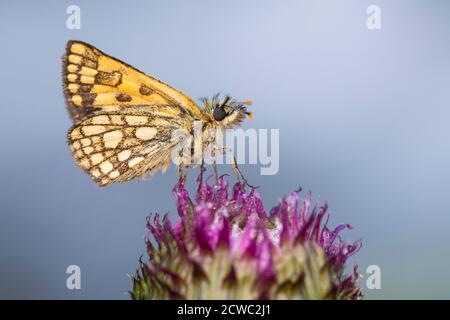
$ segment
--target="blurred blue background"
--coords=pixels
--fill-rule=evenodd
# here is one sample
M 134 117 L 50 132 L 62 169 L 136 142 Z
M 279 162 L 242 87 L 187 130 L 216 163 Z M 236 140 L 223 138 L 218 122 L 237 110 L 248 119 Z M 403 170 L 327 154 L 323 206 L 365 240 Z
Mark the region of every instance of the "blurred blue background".
M 159 174 L 148 180 L 99 188 L 76 167 L 66 144 L 66 132 L 71 124 L 65 108 L 61 85 L 61 59 L 67 39 L 78 39 L 91 43 L 106 52 L 182 90 L 194 98 L 221 92 L 231 94 L 239 99 L 253 99 L 255 119 L 243 128 L 280 128 L 280 170 L 276 176 L 260 176 L 257 165 L 241 167 L 252 183 L 259 186 L 266 208 L 275 205 L 280 195 L 301 186 L 312 191 L 314 200 L 329 202 L 333 223 L 349 222 L 355 229 L 342 235 L 347 240 L 363 239 L 363 248 L 352 260 L 364 272 L 369 264 L 379 265 L 382 271 L 381 290 L 367 290 L 364 277 L 361 282 L 367 298 L 450 298 L 450 199 L 449 195 L 450 131 L 450 2 L 413 0 L 375 1 L 347 0 L 343 1 L 179 1 L 130 1 L 125 4 L 107 1 L 0 2 L 0 29 L 2 34 L 0 92 L 1 103 L 0 176 L 0 298 L 102 298 L 127 299 L 131 283 L 127 275 L 134 272 L 140 255 L 144 253 L 145 216 L 154 211 L 176 215 L 171 190 L 178 176 L 173 166 L 166 175 Z M 82 275 L 81 290 L 67 290 L 65 269 L 72 264 L 80 265 Z M 81 7 L 81 30 L 66 29 L 66 7 L 75 3 Z M 381 7 L 382 29 L 377 31 L 368 30 L 366 9 L 371 3 Z

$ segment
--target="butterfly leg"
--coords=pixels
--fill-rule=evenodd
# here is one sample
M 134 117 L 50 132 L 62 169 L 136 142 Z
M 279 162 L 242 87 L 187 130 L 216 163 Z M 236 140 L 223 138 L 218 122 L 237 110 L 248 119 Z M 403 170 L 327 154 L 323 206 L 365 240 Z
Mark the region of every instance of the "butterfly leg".
M 185 181 L 186 181 L 187 176 L 189 171 L 189 166 L 186 165 L 184 166 L 185 170 L 183 170 L 183 164 L 179 164 L 178 167 L 178 172 L 179 178 Z
M 206 169 L 205 168 L 204 158 L 202 157 L 200 168 L 199 182 L 199 186 L 201 186 L 203 183 L 203 175 Z
M 237 161 L 233 152 L 231 149 L 224 147 L 221 148 L 222 153 L 226 154 L 228 151 L 231 155 L 232 163 L 231 163 L 233 171 L 238 181 L 239 182 L 243 181 L 244 185 L 246 185 L 251 188 L 255 189 L 259 187 L 256 186 L 256 187 L 249 184 L 247 180 L 240 170 L 238 166 Z
M 182 179 L 183 173 L 182 164 L 179 164 L 178 167 L 178 175 L 180 180 Z
M 185 171 L 184 176 L 185 180 L 187 180 L 187 177 L 189 172 L 190 166 L 186 165 L 185 168 L 185 169 L 184 173 Z
M 217 168 L 216 157 L 216 151 L 214 148 L 213 155 L 213 161 L 212 166 L 213 164 L 213 170 L 216 181 L 217 183 L 219 179 L 219 177 Z

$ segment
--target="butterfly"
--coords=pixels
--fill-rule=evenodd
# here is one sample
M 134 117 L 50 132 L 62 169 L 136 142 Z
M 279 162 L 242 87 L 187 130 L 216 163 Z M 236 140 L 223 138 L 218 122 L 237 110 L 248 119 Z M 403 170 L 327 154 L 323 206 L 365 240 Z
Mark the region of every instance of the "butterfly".
M 71 40 L 67 44 L 63 60 L 63 87 L 68 111 L 73 121 L 73 125 L 68 132 L 68 144 L 77 163 L 101 187 L 112 183 L 129 181 L 137 177 L 143 177 L 160 169 L 165 172 L 172 161 L 172 152 L 180 141 L 173 138 L 173 132 L 182 129 L 192 134 L 195 121 L 200 121 L 204 132 L 213 129 L 225 130 L 239 125 L 245 117 L 251 118 L 252 114 L 246 110 L 251 101 L 239 102 L 226 95 L 222 100 L 217 94 L 211 99 L 202 98 L 200 107 L 192 99 L 180 91 L 154 78 L 84 42 Z M 179 166 L 190 166 L 189 162 L 182 162 Z

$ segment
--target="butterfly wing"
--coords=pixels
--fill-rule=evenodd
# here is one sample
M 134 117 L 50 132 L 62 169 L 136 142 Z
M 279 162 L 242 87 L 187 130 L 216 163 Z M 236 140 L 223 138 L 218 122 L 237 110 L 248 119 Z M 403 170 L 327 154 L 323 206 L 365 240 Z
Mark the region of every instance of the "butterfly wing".
M 178 142 L 170 138 L 176 129 L 192 130 L 193 121 L 203 119 L 203 114 L 196 104 L 187 96 L 166 84 L 139 71 L 123 62 L 109 56 L 94 47 L 80 41 L 69 41 L 63 61 L 63 85 L 69 111 L 75 123 L 68 133 L 69 144 L 77 162 L 101 187 L 114 182 L 125 182 L 150 171 L 154 172 L 160 168 L 166 169 L 171 163 L 171 151 Z
M 69 112 L 75 121 L 79 121 L 96 111 L 104 107 L 113 105 L 125 107 L 132 105 L 177 105 L 181 107 L 192 116 L 201 120 L 203 116 L 198 106 L 185 94 L 119 60 L 109 56 L 96 48 L 86 43 L 78 41 L 69 41 L 66 48 L 66 52 L 63 58 L 63 84 Z
M 187 127 L 188 123 L 185 118 L 168 116 L 169 110 L 175 115 L 179 107 L 159 106 L 141 105 L 137 106 L 130 106 L 125 109 L 114 106 L 106 106 L 100 111 L 76 124 L 68 133 L 69 143 L 75 159 L 81 168 L 87 172 L 99 186 L 104 186 L 114 182 L 125 182 L 139 176 L 143 176 L 148 172 L 154 172 L 161 168 L 166 169 L 171 163 L 171 152 L 179 140 L 174 140 L 172 134 L 175 130 Z

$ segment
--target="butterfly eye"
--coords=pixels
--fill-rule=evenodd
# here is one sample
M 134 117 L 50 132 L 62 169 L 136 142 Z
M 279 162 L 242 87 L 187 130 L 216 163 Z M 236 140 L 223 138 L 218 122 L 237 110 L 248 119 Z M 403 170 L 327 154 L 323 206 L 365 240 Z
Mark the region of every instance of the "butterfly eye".
M 213 116 L 216 121 L 220 121 L 224 119 L 226 117 L 226 113 L 224 109 L 221 107 L 216 107 L 213 112 Z

